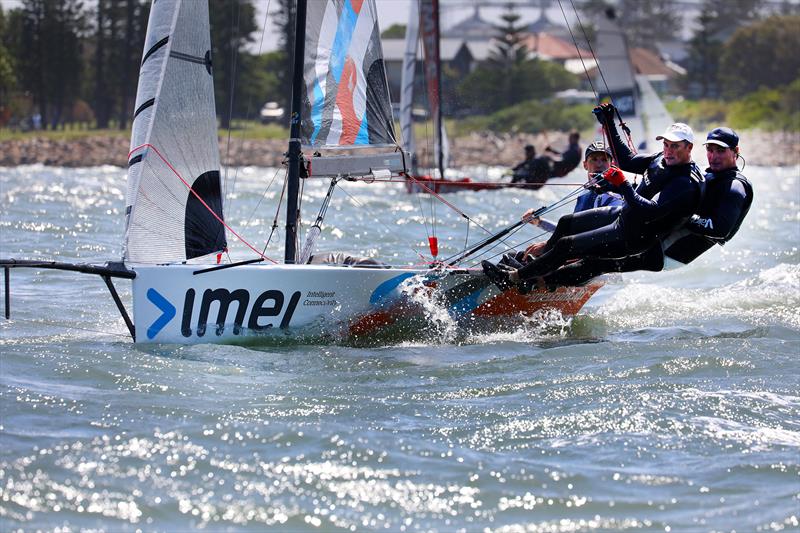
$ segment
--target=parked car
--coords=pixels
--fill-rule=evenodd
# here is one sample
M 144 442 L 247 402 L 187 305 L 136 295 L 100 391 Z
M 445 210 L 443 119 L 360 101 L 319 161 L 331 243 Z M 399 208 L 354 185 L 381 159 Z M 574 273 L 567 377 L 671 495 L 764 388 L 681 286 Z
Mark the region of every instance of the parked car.
M 260 119 L 262 123 L 278 123 L 282 122 L 285 114 L 284 108 L 280 106 L 278 102 L 266 102 L 260 111 Z

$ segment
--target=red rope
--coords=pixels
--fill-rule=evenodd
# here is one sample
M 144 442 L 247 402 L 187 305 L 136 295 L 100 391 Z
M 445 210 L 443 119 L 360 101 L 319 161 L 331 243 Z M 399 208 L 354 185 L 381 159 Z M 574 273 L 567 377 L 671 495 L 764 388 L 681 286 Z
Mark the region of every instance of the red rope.
M 129 161 L 132 154 L 144 148 L 151 148 L 167 166 L 212 215 L 218 221 L 229 231 L 248 247 L 261 257 L 277 265 L 277 262 L 260 252 L 237 233 L 221 218 L 213 210 L 193 189 L 189 184 L 152 144 L 147 143 L 136 147 L 129 152 L 128 157 Z

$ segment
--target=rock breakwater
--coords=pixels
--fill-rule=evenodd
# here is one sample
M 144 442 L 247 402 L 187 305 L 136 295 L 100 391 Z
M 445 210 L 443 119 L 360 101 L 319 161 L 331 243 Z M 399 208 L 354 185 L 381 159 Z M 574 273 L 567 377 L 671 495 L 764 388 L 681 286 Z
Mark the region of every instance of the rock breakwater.
M 0 166 L 13 166 L 29 164 L 69 167 L 88 167 L 102 165 L 126 166 L 130 141 L 124 136 L 89 136 L 76 139 L 53 139 L 46 137 L 34 137 L 10 140 L 0 142 Z M 565 133 L 536 134 L 496 134 L 487 132 L 472 134 L 451 139 L 451 158 L 455 167 L 481 165 L 513 166 L 522 159 L 524 145 L 531 144 L 537 148 L 537 153 L 542 153 L 547 145 L 562 150 L 566 145 Z M 741 134 L 742 153 L 749 164 L 769 166 L 787 166 L 800 164 L 800 133 L 780 132 L 746 131 Z M 275 167 L 281 165 L 286 149 L 286 141 L 278 139 L 264 140 L 240 139 L 220 139 L 221 157 L 223 164 L 231 166 L 252 166 Z M 701 142 L 697 143 L 694 156 L 701 166 L 705 166 L 705 156 Z M 420 148 L 421 160 L 426 160 L 433 144 L 428 143 Z M 587 139 L 582 139 L 581 145 L 587 144 Z

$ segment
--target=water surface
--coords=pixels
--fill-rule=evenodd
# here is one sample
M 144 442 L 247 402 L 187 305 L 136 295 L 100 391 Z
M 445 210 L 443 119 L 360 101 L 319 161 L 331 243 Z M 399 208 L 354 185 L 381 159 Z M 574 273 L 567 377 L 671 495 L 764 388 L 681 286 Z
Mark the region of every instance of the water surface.
M 800 517 L 800 229 L 798 168 L 746 168 L 756 188 L 755 204 L 738 237 L 682 270 L 630 275 L 603 288 L 573 321 L 552 315 L 488 335 L 458 333 L 441 317 L 416 339 L 377 345 L 133 346 L 100 278 L 61 272 L 12 272 L 12 321 L 0 321 L 0 530 L 177 531 L 201 526 L 209 530 L 510 531 L 656 530 L 745 531 L 798 530 Z M 120 257 L 126 173 L 113 167 L 65 169 L 31 166 L 0 170 L 0 257 L 93 262 Z M 396 264 L 419 262 L 434 213 L 443 255 L 465 246 L 466 219 L 423 196 L 408 196 L 398 184 L 346 184 L 334 196 L 320 248 L 374 255 Z M 246 168 L 230 172 L 227 189 L 226 219 L 251 242 L 264 245 L 276 211 L 277 181 L 267 190 L 275 170 Z M 513 222 L 526 207 L 549 204 L 571 188 L 554 186 L 537 192 L 501 191 L 455 194 L 446 198 L 471 216 L 468 240 Z M 305 219 L 312 220 L 328 184 L 308 183 Z M 283 237 L 279 229 L 267 250 L 278 258 Z M 234 258 L 246 257 L 245 247 L 232 242 Z M 519 243 L 536 235 L 528 229 L 515 237 Z M 118 284 L 124 299 L 130 298 L 126 284 Z M 577 174 L 560 182 L 578 182 Z

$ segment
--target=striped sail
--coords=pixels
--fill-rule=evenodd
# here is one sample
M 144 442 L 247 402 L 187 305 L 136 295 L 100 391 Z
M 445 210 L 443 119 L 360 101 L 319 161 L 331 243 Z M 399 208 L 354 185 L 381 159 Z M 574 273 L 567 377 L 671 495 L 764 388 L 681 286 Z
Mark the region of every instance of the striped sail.
M 128 262 L 145 263 L 179 262 L 223 250 L 226 244 L 222 215 L 221 181 L 211 61 L 208 5 L 206 0 L 157 0 L 152 3 L 139 78 L 131 139 L 126 204 L 126 221 L 123 259 Z
M 307 146 L 332 148 L 339 147 L 396 145 L 390 100 L 374 0 L 315 0 L 308 3 L 306 31 L 302 128 L 302 143 Z

